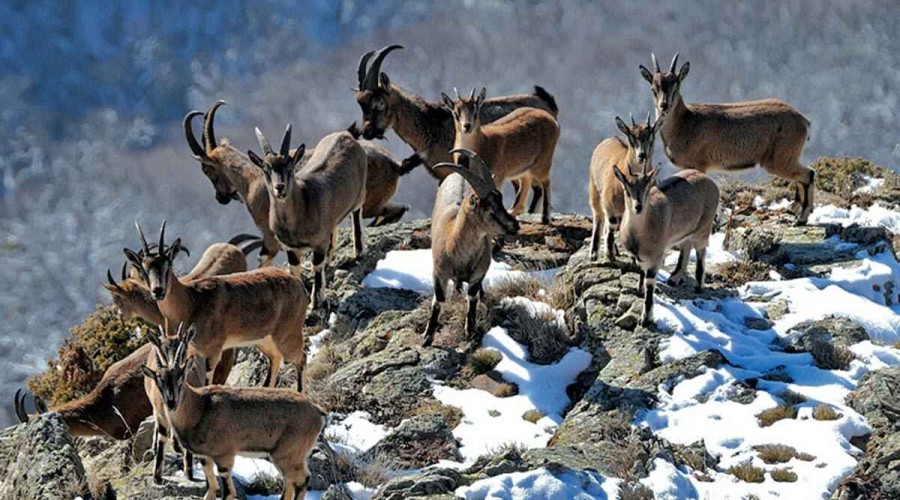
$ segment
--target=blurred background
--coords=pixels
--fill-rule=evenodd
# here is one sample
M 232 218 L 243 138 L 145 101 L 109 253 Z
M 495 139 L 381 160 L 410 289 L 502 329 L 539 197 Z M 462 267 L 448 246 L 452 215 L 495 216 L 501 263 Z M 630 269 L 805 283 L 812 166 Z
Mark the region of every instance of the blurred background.
M 44 369 L 69 329 L 109 295 L 99 286 L 107 268 L 119 269 L 123 246 L 137 246 L 134 219 L 153 232 L 163 218 L 195 253 L 181 265 L 189 270 L 206 245 L 254 228 L 243 204 L 220 205 L 185 142 L 180 122 L 187 110 L 205 109 L 218 98 L 229 102 L 217 115 L 217 134 L 242 149 L 255 148 L 254 125 L 277 137 L 288 120 L 294 124 L 294 137 L 311 147 L 325 134 L 345 127 L 362 116 L 350 89 L 356 86 L 356 65 L 362 53 L 396 42 L 407 48 L 389 55 L 384 66 L 392 82 L 431 100 L 440 92 L 486 85 L 489 96 L 528 92 L 538 83 L 556 96 L 562 130 L 554 165 L 554 210 L 588 214 L 587 185 L 589 157 L 597 142 L 615 133 L 615 115 L 643 117 L 652 107 L 651 95 L 636 67 L 649 64 L 652 50 L 666 66 L 677 49 L 692 68 L 682 90 L 687 101 L 723 102 L 778 96 L 799 108 L 812 122 L 805 163 L 823 155 L 859 155 L 894 169 L 900 159 L 900 136 L 897 132 L 900 52 L 900 11 L 893 0 L 858 1 L 784 0 L 780 2 L 699 0 L 591 2 L 581 0 L 404 2 L 397 0 L 336 1 L 238 0 L 153 1 L 17 0 L 0 3 L 0 353 L 0 403 L 5 411 L 28 375 Z M 408 218 L 430 215 L 432 198 L 419 194 L 434 190 L 434 180 L 421 168 L 403 178 L 397 198 L 413 207 Z M 391 132 L 385 144 L 401 159 L 412 151 Z M 11 422 L 0 411 L 0 426 Z

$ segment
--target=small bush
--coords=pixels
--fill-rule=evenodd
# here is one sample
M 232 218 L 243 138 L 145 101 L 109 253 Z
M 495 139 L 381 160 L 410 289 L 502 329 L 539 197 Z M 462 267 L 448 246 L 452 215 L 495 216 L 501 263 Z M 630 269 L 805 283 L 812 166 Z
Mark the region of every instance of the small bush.
M 796 482 L 798 478 L 797 474 L 785 468 L 776 468 L 769 472 L 770 475 L 774 481 L 779 482 Z
M 828 405 L 824 404 L 819 404 L 813 411 L 813 418 L 816 420 L 826 421 L 831 420 L 837 420 L 843 416 Z
M 636 482 L 627 482 L 620 485 L 618 500 L 654 500 L 654 494 L 652 490 L 643 484 Z
M 850 200 L 853 196 L 854 191 L 866 185 L 865 176 L 878 177 L 881 169 L 863 158 L 835 157 L 819 157 L 810 167 L 816 170 L 816 189 L 835 194 L 845 200 Z
M 752 483 L 760 483 L 764 482 L 765 476 L 765 471 L 761 468 L 753 466 L 749 460 L 745 462 L 731 467 L 726 472 L 734 476 L 743 482 Z
M 518 394 L 518 387 L 514 384 L 503 382 L 498 388 L 494 395 L 500 398 L 504 398 L 514 396 Z
M 454 406 L 446 405 L 435 399 L 428 398 L 421 401 L 412 411 L 413 416 L 422 416 L 441 415 L 449 429 L 454 429 L 459 425 L 464 416 L 462 410 Z
M 492 296 L 494 300 L 498 301 L 504 298 L 518 297 L 520 296 L 538 300 L 540 296 L 540 291 L 544 288 L 543 284 L 533 277 L 529 275 L 521 275 L 517 277 L 511 277 L 498 280 L 485 291 Z
M 544 301 L 553 308 L 560 310 L 567 311 L 576 304 L 577 297 L 573 287 L 568 285 L 565 280 L 557 278 L 546 291 Z
M 541 419 L 546 415 L 538 410 L 532 409 L 527 411 L 522 415 L 523 420 L 527 421 L 533 424 L 537 423 Z
M 483 348 L 479 348 L 467 357 L 467 361 L 465 365 L 462 369 L 463 376 L 470 377 L 474 377 L 481 374 L 487 373 L 494 369 L 502 360 L 502 356 L 500 352 L 494 349 Z
M 791 405 L 783 404 L 774 408 L 763 411 L 756 415 L 759 422 L 762 427 L 767 427 L 772 425 L 776 422 L 783 419 L 794 419 L 797 415 L 797 410 Z
M 284 484 L 283 480 L 280 476 L 274 475 L 264 472 L 258 472 L 246 486 L 246 495 L 272 495 L 283 491 Z
M 767 464 L 774 464 L 785 463 L 797 456 L 797 451 L 792 447 L 786 445 L 776 444 L 764 445 L 754 446 L 753 449 L 758 452 L 760 459 Z
M 568 351 L 570 347 L 570 340 L 567 332 L 560 324 L 554 311 L 543 311 L 534 315 L 529 308 L 523 305 L 515 303 L 507 303 L 495 311 L 498 323 L 505 327 L 511 338 L 528 347 L 530 361 L 539 364 L 551 364 L 562 358 Z
M 784 402 L 784 404 L 793 406 L 804 403 L 808 400 L 805 396 L 794 391 L 786 390 L 779 394 L 779 396 Z
M 98 305 L 95 311 L 88 315 L 82 323 L 71 328 L 72 337 L 65 340 L 63 345 L 59 348 L 57 359 L 48 361 L 48 368 L 44 373 L 33 376 L 28 382 L 28 387 L 35 395 L 43 398 L 51 405 L 56 405 L 82 397 L 96 386 L 109 366 L 126 357 L 145 343 L 144 330 L 150 326 L 138 318 L 124 322 L 115 307 Z
M 324 343 L 320 347 L 314 359 L 310 362 L 306 368 L 306 376 L 308 381 L 320 380 L 325 379 L 336 371 L 338 363 L 335 351 L 331 343 Z

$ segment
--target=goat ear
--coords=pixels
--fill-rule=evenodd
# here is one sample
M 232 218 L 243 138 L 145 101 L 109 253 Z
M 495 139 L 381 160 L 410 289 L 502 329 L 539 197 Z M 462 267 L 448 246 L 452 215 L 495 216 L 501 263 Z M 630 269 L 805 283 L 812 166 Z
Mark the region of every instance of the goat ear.
M 255 153 L 251 150 L 248 150 L 247 153 L 249 158 L 253 164 L 257 167 L 261 169 L 265 169 L 265 162 Z
M 387 74 L 382 71 L 379 76 L 379 85 L 388 95 L 391 91 L 390 80 Z
M 678 75 L 679 81 L 683 81 L 687 75 L 689 71 L 690 67 L 690 63 L 689 62 L 685 62 L 682 66 L 680 70 Z
M 620 131 L 627 136 L 630 136 L 630 130 L 626 124 L 621 118 L 617 116 L 615 119 L 616 123 L 617 126 Z
M 128 261 L 132 263 L 136 267 L 142 270 L 142 263 L 141 259 L 135 252 L 128 248 L 123 248 L 123 251 Z
M 141 366 L 142 371 L 145 377 L 149 378 L 155 382 L 158 382 L 158 378 L 156 373 L 148 367 L 146 365 L 142 365 L 144 366 Z
M 477 102 L 478 106 L 480 107 L 483 103 L 486 97 L 486 88 L 482 87 L 481 91 L 478 97 Z
M 305 144 L 301 143 L 296 149 L 293 156 L 292 161 L 293 166 L 296 167 L 302 159 L 305 153 Z M 353 126 L 355 127 L 355 121 Z
M 639 68 L 641 75 L 648 83 L 652 84 L 653 82 L 653 75 L 645 66 L 641 65 L 640 64 Z
M 452 112 L 453 110 L 453 102 L 451 98 L 445 93 L 441 91 L 441 99 L 443 106 Z

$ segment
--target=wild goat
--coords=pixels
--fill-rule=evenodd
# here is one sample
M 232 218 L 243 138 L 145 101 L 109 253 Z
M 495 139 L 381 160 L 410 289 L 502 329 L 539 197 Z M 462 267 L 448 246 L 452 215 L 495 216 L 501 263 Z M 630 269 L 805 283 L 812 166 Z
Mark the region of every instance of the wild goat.
M 216 199 L 223 205 L 235 200 L 244 202 L 263 239 L 260 255 L 260 268 L 270 265 L 280 248 L 277 238 L 269 227 L 269 199 L 265 186 L 265 179 L 246 156 L 229 144 L 227 140 L 217 143 L 215 138 L 214 123 L 216 111 L 226 103 L 220 100 L 213 104 L 205 114 L 203 126 L 202 147 L 195 137 L 192 128 L 192 119 L 204 115 L 201 111 L 191 111 L 184 118 L 184 132 L 193 157 L 200 162 L 204 173 L 211 180 L 216 192 Z M 366 154 L 368 173 L 366 201 L 363 208 L 363 218 L 373 218 L 372 226 L 379 226 L 398 221 L 409 207 L 388 203 L 396 191 L 399 178 L 409 172 L 412 167 L 406 168 L 399 163 L 384 149 L 368 141 L 359 141 Z M 359 134 L 354 124 L 350 130 L 358 138 Z
M 428 101 L 391 83 L 387 74 L 381 71 L 382 62 L 391 51 L 404 48 L 400 45 L 390 45 L 379 50 L 365 53 L 360 60 L 358 70 L 358 87 L 355 91 L 355 96 L 363 115 L 362 134 L 365 139 L 383 138 L 387 129 L 393 129 L 402 140 L 414 149 L 415 154 L 403 162 L 405 168 L 412 168 L 421 163 L 431 167 L 440 162 L 448 162 L 452 160 L 448 152 L 453 146 L 455 137 L 453 119 L 440 102 Z M 535 85 L 533 94 L 502 97 L 486 100 L 480 110 L 480 119 L 483 124 L 490 123 L 520 107 L 542 108 L 556 118 L 558 110 L 554 97 L 541 87 Z M 451 170 L 431 168 L 430 172 L 437 178 L 442 179 L 450 174 Z
M 501 234 L 516 234 L 519 229 L 518 221 L 505 210 L 501 194 L 493 180 L 491 170 L 477 154 L 467 149 L 453 149 L 452 153 L 465 155 L 469 160 L 468 167 L 453 163 L 442 163 L 435 166 L 453 171 L 441 184 L 438 191 L 432 216 L 432 246 L 434 294 L 430 318 L 424 336 L 424 345 L 430 345 L 437 327 L 441 306 L 446 299 L 449 280 L 453 280 L 456 289 L 460 290 L 464 282 L 468 284 L 467 297 L 468 307 L 465 328 L 467 336 L 471 337 L 475 332 L 478 297 L 483 293 L 482 281 L 490 266 L 494 238 Z
M 188 450 L 200 457 L 208 486 L 206 498 L 215 499 L 218 492 L 218 480 L 212 469 L 215 463 L 224 486 L 223 499 L 236 498 L 237 493 L 231 475 L 235 456 L 241 452 L 257 454 L 265 452 L 284 477 L 285 488 L 281 498 L 290 499 L 305 497 L 309 481 L 308 458 L 325 425 L 325 413 L 303 396 L 292 391 L 280 389 L 237 388 L 222 386 L 193 387 L 190 382 L 195 362 L 193 357 L 188 357 L 188 345 L 193 335 L 193 329 L 188 334 L 179 338 L 172 349 L 157 349 L 158 365 L 156 369 L 144 367 L 144 374 L 156 386 L 162 397 L 167 418 L 177 439 Z
M 589 257 L 592 261 L 596 259 L 599 246 L 601 220 L 603 225 L 602 231 L 606 247 L 606 258 L 611 261 L 615 260 L 618 252 L 615 242 L 615 236 L 625 211 L 625 195 L 622 184 L 617 181 L 614 172 L 614 167 L 623 170 L 631 178 L 652 164 L 655 134 L 662 122 L 659 118 L 651 126 L 649 113 L 645 123 L 636 124 L 632 116 L 630 128 L 619 117 L 615 119 L 617 126 L 627 139 L 627 144 L 617 137 L 606 138 L 596 147 L 591 158 L 590 171 L 589 194 L 593 217 L 593 227 Z
M 275 387 L 280 366 L 283 360 L 296 364 L 298 373 L 297 390 L 303 391 L 305 360 L 303 337 L 303 328 L 309 296 L 300 280 L 281 270 L 268 268 L 252 271 L 204 278 L 186 282 L 175 276 L 173 263 L 181 248 L 180 239 L 176 239 L 170 247 L 164 244 L 165 222 L 162 223 L 157 250 L 151 251 L 139 226 L 143 256 L 126 248 L 124 252 L 129 261 L 139 269 L 164 319 L 171 325 L 193 324 L 197 332 L 194 342 L 196 350 L 207 360 L 205 383 L 209 380 L 225 349 L 241 346 L 254 345 L 270 359 L 270 366 L 264 385 Z
M 804 224 L 813 208 L 815 171 L 800 164 L 800 158 L 809 132 L 809 121 L 797 110 L 781 100 L 773 99 L 724 104 L 685 104 L 680 89 L 691 65 L 687 62 L 676 72 L 678 54 L 676 53 L 667 72 L 661 72 L 656 56 L 652 55 L 655 72 L 651 73 L 646 67 L 640 66 L 641 75 L 651 85 L 658 116 L 666 119 L 659 132 L 666 154 L 672 163 L 681 168 L 689 168 L 704 172 L 711 170 L 735 171 L 760 165 L 768 172 L 793 184 L 795 194 L 792 209 L 797 215 L 797 224 Z
M 126 273 L 127 259 L 121 273 L 121 281 L 117 283 L 108 269 L 107 282 L 102 284 L 111 294 L 113 302 L 125 321 L 138 316 L 152 325 L 162 325 L 164 320 L 155 301 L 146 285 L 140 281 L 140 270 L 132 265 L 130 276 Z M 216 243 L 208 247 L 192 270 L 182 278 L 186 282 L 206 277 L 248 271 L 247 255 L 262 245 L 261 238 L 244 234 L 233 237 L 228 243 Z M 136 254 L 143 259 L 142 249 Z M 156 245 L 150 245 L 152 250 Z
M 550 220 L 550 172 L 553 156 L 560 131 L 558 121 L 549 113 L 540 109 L 525 107 L 516 109 L 504 116 L 488 124 L 481 124 L 481 109 L 485 102 L 486 88 L 482 89 L 476 99 L 474 87 L 468 99 L 461 98 L 458 93 L 455 102 L 442 92 L 442 102 L 453 117 L 455 129 L 454 149 L 464 148 L 474 152 L 492 167 L 494 181 L 499 188 L 506 179 L 518 180 L 514 205 L 510 209 L 511 215 L 517 216 L 523 212 L 529 190 L 533 182 L 537 184 L 530 211 L 534 211 L 539 201 L 543 197 L 542 222 L 547 225 Z M 455 162 L 460 163 L 460 156 L 456 155 Z
M 666 251 L 670 248 L 678 248 L 680 252 L 675 270 L 667 282 L 675 287 L 683 282 L 691 248 L 696 252 L 695 292 L 699 293 L 703 288 L 705 254 L 719 202 L 719 190 L 715 183 L 704 174 L 695 170 L 683 170 L 657 184 L 658 167 L 649 170 L 646 162 L 641 173 L 632 177 L 626 175 L 616 166 L 612 167 L 615 176 L 624 188 L 626 208 L 620 234 L 624 248 L 635 258 L 641 269 L 638 292 L 644 294 L 644 300 L 641 324 L 648 327 L 652 319 L 652 312 L 657 271 L 662 267 Z
M 362 254 L 364 245 L 361 222 L 362 208 L 366 198 L 367 169 L 365 152 L 349 132 L 337 132 L 323 138 L 301 170 L 297 169 L 306 147 L 302 144 L 290 154 L 291 124 L 286 127 L 279 152 L 277 154 L 257 127 L 256 133 L 264 158 L 249 150 L 248 157 L 264 174 L 269 195 L 269 227 L 286 248 L 293 274 L 300 277 L 302 250 L 312 248 L 314 277 L 312 292 L 312 308 L 318 308 L 324 297 L 325 267 L 330 256 L 339 223 L 348 215 L 352 214 L 354 254 L 357 258 Z

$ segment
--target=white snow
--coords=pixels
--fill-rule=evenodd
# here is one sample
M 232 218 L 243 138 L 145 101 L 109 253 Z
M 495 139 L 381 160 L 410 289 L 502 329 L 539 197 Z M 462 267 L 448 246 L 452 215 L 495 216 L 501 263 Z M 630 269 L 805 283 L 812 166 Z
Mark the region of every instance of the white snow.
M 896 233 L 900 233 L 900 212 L 886 208 L 876 203 L 867 209 L 853 206 L 849 209 L 841 208 L 831 205 L 817 206 L 808 219 L 810 224 L 827 223 L 832 223 L 844 225 L 858 224 L 862 226 L 882 226 Z
M 876 178 L 867 175 L 863 175 L 866 184 L 855 190 L 853 193 L 855 195 L 871 193 L 884 184 L 885 179 L 881 178 Z
M 570 402 L 565 388 L 575 381 L 576 376 L 590 364 L 591 356 L 588 352 L 573 348 L 559 361 L 551 365 L 538 365 L 527 361 L 527 349 L 512 339 L 503 328 L 495 327 L 486 333 L 482 342 L 483 347 L 498 350 L 503 358 L 494 370 L 502 374 L 504 380 L 519 385 L 519 395 L 503 398 L 499 398 L 479 389 L 458 389 L 435 384 L 433 396 L 444 404 L 460 408 L 465 415 L 462 421 L 454 430 L 454 434 L 461 442 L 460 451 L 466 464 L 471 464 L 480 456 L 504 445 L 514 443 L 531 448 L 544 447 L 562 420 L 561 413 Z M 534 424 L 521 418 L 528 410 L 536 410 L 546 415 Z
M 504 474 L 477 481 L 469 486 L 459 488 L 454 492 L 457 496 L 472 500 L 490 499 L 495 500 L 587 500 L 614 499 L 618 498 L 618 481 L 609 479 L 599 474 L 576 475 L 567 473 L 555 474 L 543 468 L 530 471 Z
M 396 288 L 414 291 L 425 295 L 433 293 L 432 277 L 433 273 L 432 256 L 430 248 L 417 250 L 396 250 L 388 252 L 385 257 L 376 264 L 376 269 L 364 278 L 363 286 L 370 288 Z M 483 283 L 485 289 L 504 280 L 516 279 L 529 276 L 549 284 L 559 269 L 553 269 L 538 271 L 521 271 L 512 269 L 508 264 L 492 261 Z

